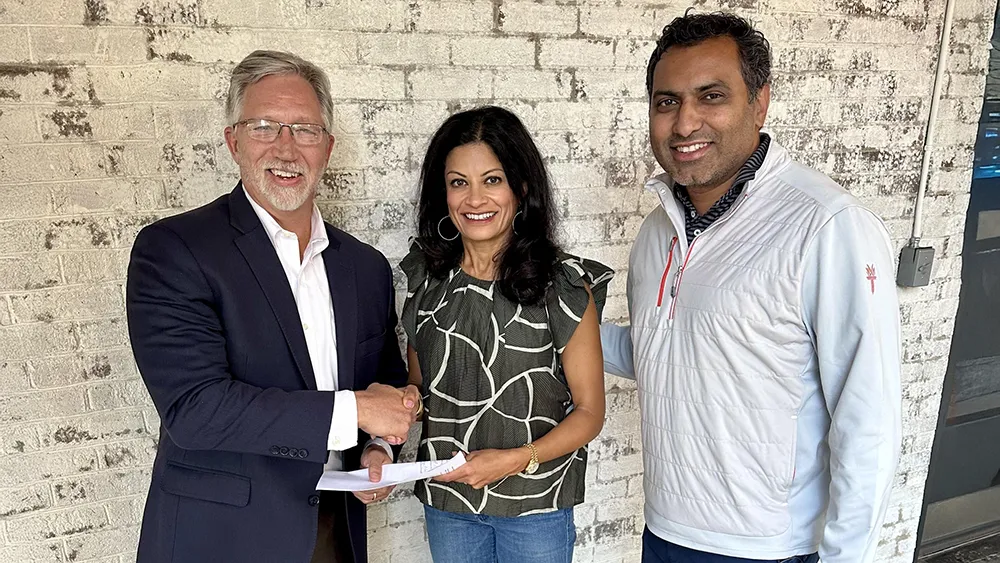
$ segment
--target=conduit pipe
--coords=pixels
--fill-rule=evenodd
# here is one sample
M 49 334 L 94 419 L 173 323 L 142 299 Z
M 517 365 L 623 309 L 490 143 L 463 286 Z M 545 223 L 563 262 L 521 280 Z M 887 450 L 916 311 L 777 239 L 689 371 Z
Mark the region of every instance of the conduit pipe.
M 954 0 L 946 0 L 944 20 L 940 42 L 936 73 L 933 85 L 929 117 L 925 133 L 923 155 L 917 195 L 915 204 L 914 217 L 909 245 L 916 248 L 922 236 L 922 223 L 923 207 L 929 175 L 931 155 L 934 144 L 940 100 L 947 63 L 950 41 L 950 35 L 954 17 Z
M 934 253 L 933 247 L 920 247 L 919 243 L 922 237 L 923 223 L 923 207 L 929 175 L 930 162 L 934 144 L 940 100 L 945 74 L 950 43 L 950 36 L 954 15 L 954 0 L 946 0 L 944 20 L 941 35 L 935 77 L 932 90 L 931 101 L 927 126 L 925 130 L 923 151 L 918 190 L 915 203 L 911 235 L 908 243 L 900 251 L 896 281 L 898 285 L 905 287 L 914 287 L 927 286 L 930 282 Z

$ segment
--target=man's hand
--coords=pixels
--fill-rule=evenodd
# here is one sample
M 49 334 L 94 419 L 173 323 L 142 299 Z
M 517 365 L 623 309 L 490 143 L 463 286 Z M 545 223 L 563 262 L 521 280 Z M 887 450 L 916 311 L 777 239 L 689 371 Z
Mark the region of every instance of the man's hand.
M 403 388 L 403 402 L 404 408 L 410 409 L 413 413 L 414 421 L 420 420 L 423 413 L 423 404 L 419 389 L 415 386 L 411 384 Z M 407 438 L 407 435 L 400 436 L 380 436 L 392 445 L 399 445 L 404 443 Z M 374 438 L 379 436 L 371 435 Z
M 524 447 L 511 449 L 491 449 L 475 451 L 466 455 L 466 463 L 455 470 L 434 478 L 434 480 L 445 482 L 461 482 L 469 485 L 475 489 L 481 489 L 485 486 L 522 471 L 526 468 L 531 458 L 531 451 Z
M 374 437 L 384 437 L 391 445 L 398 445 L 405 442 L 410 426 L 416 419 L 416 413 L 421 404 L 419 393 L 414 386 L 407 386 L 405 391 L 374 382 L 366 391 L 355 391 L 358 414 L 358 427 Z
M 381 446 L 371 444 L 363 453 L 361 459 L 361 466 L 369 469 L 369 480 L 373 483 L 377 483 L 381 480 L 382 472 L 382 465 L 393 463 Z M 385 487 L 364 491 L 357 491 L 353 492 L 354 496 L 366 505 L 387 498 L 395 486 L 391 485 Z

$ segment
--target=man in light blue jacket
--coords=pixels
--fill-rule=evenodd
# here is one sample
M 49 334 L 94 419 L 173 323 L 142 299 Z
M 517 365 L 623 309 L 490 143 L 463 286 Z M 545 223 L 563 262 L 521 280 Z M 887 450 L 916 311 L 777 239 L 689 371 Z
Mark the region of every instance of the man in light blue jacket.
M 652 150 L 665 172 L 645 185 L 662 203 L 644 220 L 631 254 L 627 288 L 631 327 L 602 326 L 602 341 L 607 371 L 637 380 L 642 412 L 645 503 L 644 563 L 729 563 L 759 561 L 815 563 L 870 563 L 874 559 L 900 449 L 900 333 L 891 241 L 881 221 L 829 177 L 795 162 L 779 143 L 761 132 L 770 99 L 770 49 L 765 37 L 740 17 L 721 13 L 681 16 L 666 27 L 650 60 L 647 79 Z

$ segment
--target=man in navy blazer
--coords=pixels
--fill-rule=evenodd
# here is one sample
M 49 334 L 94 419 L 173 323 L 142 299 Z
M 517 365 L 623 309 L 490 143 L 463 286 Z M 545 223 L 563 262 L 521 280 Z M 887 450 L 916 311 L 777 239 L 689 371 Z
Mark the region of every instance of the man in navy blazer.
M 218 562 L 360 563 L 367 560 L 365 504 L 384 498 L 389 488 L 348 495 L 315 491 L 322 470 L 369 467 L 374 480 L 394 454 L 385 441 L 367 438 L 381 435 L 394 445 L 401 443 L 421 406 L 416 388 L 401 389 L 407 379 L 395 332 L 397 322 L 391 268 L 380 252 L 322 221 L 313 200 L 334 143 L 330 131 L 332 104 L 328 79 L 318 67 L 291 54 L 257 50 L 234 68 L 227 100 L 226 142 L 240 169 L 241 181 L 231 193 L 195 210 L 156 222 L 140 232 L 133 248 L 127 282 L 127 309 L 130 338 L 137 364 L 161 419 L 161 433 L 138 546 L 139 563 Z

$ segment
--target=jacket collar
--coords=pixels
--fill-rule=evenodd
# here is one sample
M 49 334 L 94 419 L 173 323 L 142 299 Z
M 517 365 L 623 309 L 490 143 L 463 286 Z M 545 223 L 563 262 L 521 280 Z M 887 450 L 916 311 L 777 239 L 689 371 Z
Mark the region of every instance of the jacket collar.
M 264 229 L 269 240 L 274 236 L 265 228 L 250 202 L 242 182 L 239 182 L 229 195 L 230 224 L 242 234 L 247 234 L 257 229 Z M 318 211 L 314 211 L 314 218 L 320 218 L 320 224 L 324 227 L 322 231 L 329 239 L 329 248 L 338 249 L 342 243 L 339 232 L 329 227 L 322 221 Z M 315 230 L 316 223 L 314 219 L 313 225 Z
M 790 160 L 787 150 L 775 140 L 773 133 L 768 133 L 771 138 L 767 153 L 754 178 L 748 181 L 740 197 L 745 198 L 755 191 L 761 186 L 766 184 L 767 179 L 772 177 L 781 171 L 787 165 Z M 674 192 L 675 182 L 666 172 L 651 177 L 645 184 L 645 190 L 657 195 L 662 206 L 673 224 L 679 227 L 679 232 L 683 232 L 684 219 L 683 214 L 683 209 Z

